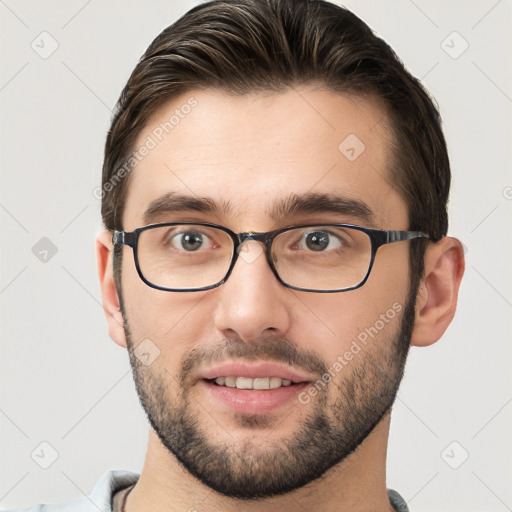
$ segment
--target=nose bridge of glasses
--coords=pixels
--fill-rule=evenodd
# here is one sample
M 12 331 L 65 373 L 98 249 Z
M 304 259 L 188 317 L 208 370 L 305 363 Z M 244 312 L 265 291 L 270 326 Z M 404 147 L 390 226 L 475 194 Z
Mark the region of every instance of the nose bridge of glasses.
M 270 240 L 270 233 L 262 232 L 246 232 L 237 234 L 238 244 L 238 249 L 239 251 L 246 242 L 250 241 L 261 242 L 257 245 L 262 250 L 261 243 L 265 249 L 269 250 Z
M 247 263 L 252 263 L 264 253 L 266 252 L 267 260 L 270 257 L 268 249 L 270 240 L 269 233 L 247 232 L 236 234 L 238 242 L 236 251 L 241 258 Z M 261 243 L 247 245 L 246 242 L 250 241 Z M 251 251 L 250 245 L 255 245 Z
M 252 241 L 262 242 L 265 246 L 267 242 L 267 233 L 249 232 L 243 232 L 245 233 L 241 233 L 237 234 L 238 243 L 239 247 L 247 241 L 254 240 Z

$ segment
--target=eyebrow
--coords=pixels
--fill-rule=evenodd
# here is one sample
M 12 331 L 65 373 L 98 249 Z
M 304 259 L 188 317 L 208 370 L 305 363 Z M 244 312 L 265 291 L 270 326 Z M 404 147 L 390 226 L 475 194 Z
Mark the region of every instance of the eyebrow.
M 331 213 L 355 218 L 369 226 L 373 226 L 375 217 L 371 209 L 364 201 L 335 194 L 321 193 L 307 193 L 302 195 L 292 194 L 284 198 L 280 198 L 275 201 L 271 209 L 266 212 L 274 221 L 279 222 L 293 215 L 302 214 Z M 196 212 L 212 214 L 220 216 L 235 216 L 235 210 L 229 200 L 218 204 L 213 198 L 205 197 L 197 197 L 169 192 L 151 202 L 143 215 L 145 225 L 152 223 L 156 217 L 169 213 L 184 212 Z

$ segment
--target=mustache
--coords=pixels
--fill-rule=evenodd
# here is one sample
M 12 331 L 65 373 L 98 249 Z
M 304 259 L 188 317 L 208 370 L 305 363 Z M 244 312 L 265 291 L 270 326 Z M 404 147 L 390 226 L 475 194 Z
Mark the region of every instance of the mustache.
M 194 348 L 181 359 L 180 366 L 179 380 L 183 386 L 192 374 L 202 365 L 210 365 L 228 360 L 242 359 L 246 361 L 253 361 L 258 360 L 284 363 L 320 377 L 328 371 L 328 367 L 318 355 L 312 350 L 300 349 L 288 339 L 282 337 L 264 336 L 255 341 L 249 342 L 228 338 L 213 345 Z

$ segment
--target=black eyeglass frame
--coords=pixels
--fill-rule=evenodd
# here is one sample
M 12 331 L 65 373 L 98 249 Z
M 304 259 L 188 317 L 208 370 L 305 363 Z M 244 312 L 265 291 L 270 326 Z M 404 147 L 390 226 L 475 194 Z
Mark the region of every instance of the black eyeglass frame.
M 290 226 L 267 232 L 250 232 L 236 233 L 225 227 L 216 224 L 196 222 L 173 222 L 153 224 L 138 228 L 130 232 L 114 230 L 112 240 L 113 245 L 126 245 L 132 248 L 137 272 L 142 281 L 149 286 L 155 289 L 172 292 L 185 292 L 204 291 L 218 287 L 227 281 L 237 261 L 240 246 L 247 240 L 252 240 L 263 242 L 266 248 L 266 259 L 273 273 L 280 283 L 289 288 L 301 291 L 306 291 L 316 293 L 338 293 L 352 290 L 362 287 L 366 282 L 372 269 L 377 251 L 382 245 L 419 238 L 431 238 L 428 234 L 418 231 L 384 230 L 364 227 L 350 224 L 328 223 L 324 224 L 320 223 Z M 364 233 L 370 238 L 372 251 L 369 265 L 365 276 L 359 284 L 346 288 L 331 290 L 320 290 L 297 287 L 287 283 L 280 277 L 272 259 L 271 252 L 272 243 L 277 236 L 284 232 L 294 229 L 309 227 L 338 227 L 358 230 Z M 146 279 L 141 270 L 138 257 L 138 242 L 140 234 L 146 230 L 175 225 L 190 225 L 210 227 L 222 230 L 229 235 L 233 242 L 233 253 L 230 265 L 223 279 L 212 285 L 199 288 L 185 288 L 175 289 L 158 286 Z

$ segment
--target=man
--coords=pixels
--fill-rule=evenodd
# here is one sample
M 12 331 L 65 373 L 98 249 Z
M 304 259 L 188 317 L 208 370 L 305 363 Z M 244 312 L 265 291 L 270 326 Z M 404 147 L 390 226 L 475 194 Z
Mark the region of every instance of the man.
M 97 237 L 97 254 L 103 301 L 111 339 L 128 350 L 139 398 L 151 425 L 147 455 L 141 475 L 116 470 L 105 474 L 89 497 L 32 510 L 113 510 L 121 512 L 198 511 L 376 511 L 409 510 L 399 493 L 386 489 L 385 466 L 391 408 L 401 380 L 409 346 L 428 346 L 440 338 L 453 318 L 465 262 L 460 241 L 446 236 L 450 169 L 439 114 L 419 82 L 406 71 L 391 49 L 351 12 L 326 2 L 299 0 L 226 0 L 206 3 L 194 8 L 155 39 L 136 67 L 120 97 L 106 144 L 102 192 L 102 215 L 106 230 Z

